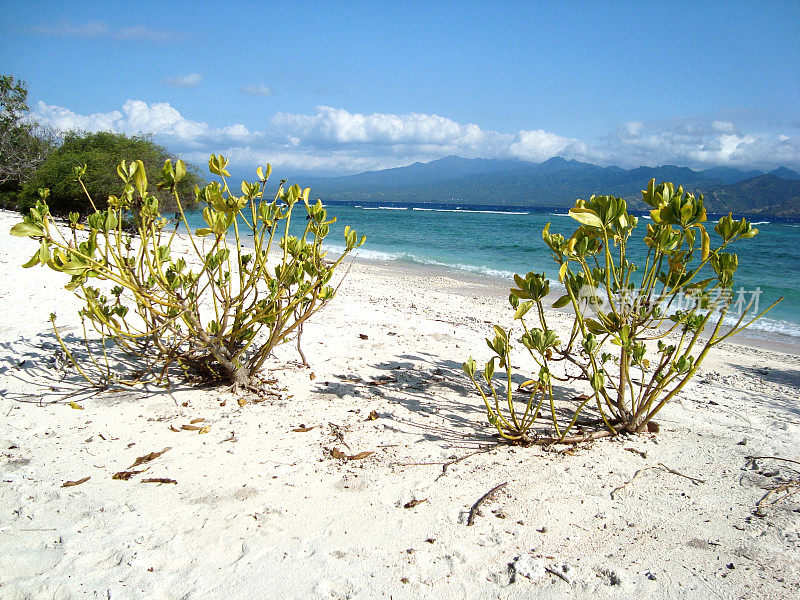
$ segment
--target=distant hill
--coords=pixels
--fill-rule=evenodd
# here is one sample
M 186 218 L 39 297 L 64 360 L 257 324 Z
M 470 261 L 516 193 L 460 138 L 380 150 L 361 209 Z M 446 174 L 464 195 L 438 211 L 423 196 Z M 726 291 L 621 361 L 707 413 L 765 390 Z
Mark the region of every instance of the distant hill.
M 716 180 L 721 184 L 731 184 L 736 183 L 765 174 L 759 170 L 743 171 L 730 167 L 715 167 L 701 171 L 710 180 Z
M 800 180 L 800 174 L 785 167 L 781 166 L 774 170 L 769 172 L 768 175 L 772 175 L 782 179 L 786 179 L 796 181 Z
M 730 185 L 706 187 L 696 189 L 705 193 L 705 201 L 709 211 L 720 213 L 729 212 L 736 214 L 787 217 L 800 217 L 800 177 L 796 180 L 785 179 L 772 174 L 766 174 Z
M 511 171 L 531 165 L 520 160 L 474 159 L 468 159 L 452 155 L 427 163 L 417 162 L 407 166 L 376 171 L 368 171 L 360 174 L 326 179 L 322 180 L 332 184 L 355 189 L 369 186 L 398 187 L 429 184 L 456 179 L 469 176 Z M 310 179 L 313 185 L 317 180 Z
M 571 206 L 576 198 L 587 198 L 594 194 L 611 194 L 629 199 L 636 208 L 645 208 L 641 201 L 641 191 L 653 177 L 657 182 L 672 181 L 688 190 L 705 193 L 709 210 L 716 212 L 732 211 L 738 214 L 800 216 L 797 199 L 800 174 L 783 167 L 765 175 L 762 171 L 744 171 L 729 167 L 720 167 L 699 171 L 672 165 L 627 169 L 601 166 L 555 157 L 541 163 L 531 163 L 517 160 L 467 159 L 456 156 L 449 156 L 435 161 L 335 178 L 305 179 L 305 185 L 311 186 L 315 195 L 328 200 L 376 203 L 394 203 L 403 202 L 564 207 Z
M 449 202 L 472 204 L 555 206 L 597 193 L 610 193 L 625 195 L 640 190 L 653 177 L 659 180 L 680 180 L 692 184 L 709 180 L 701 173 L 680 167 L 670 166 L 627 170 L 616 167 L 604 167 L 556 157 L 541 163 L 449 157 L 424 164 L 416 163 L 409 166 L 336 178 L 315 179 L 307 181 L 316 194 L 334 200 L 376 202 L 401 202 L 410 201 L 426 203 Z

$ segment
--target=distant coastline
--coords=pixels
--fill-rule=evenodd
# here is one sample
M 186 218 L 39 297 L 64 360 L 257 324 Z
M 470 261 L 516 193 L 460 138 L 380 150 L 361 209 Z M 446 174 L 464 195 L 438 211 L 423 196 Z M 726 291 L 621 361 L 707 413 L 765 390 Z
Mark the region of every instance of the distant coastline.
M 474 205 L 510 208 L 569 208 L 576 198 L 587 198 L 594 194 L 610 194 L 626 198 L 634 209 L 644 210 L 646 206 L 641 203 L 641 191 L 650 179 L 673 182 L 687 190 L 705 195 L 707 208 L 711 213 L 774 218 L 800 218 L 800 174 L 784 167 L 768 172 L 716 167 L 702 171 L 671 165 L 630 169 L 607 167 L 556 157 L 540 163 L 506 160 L 468 159 L 452 156 L 425 163 L 416 163 L 408 166 L 333 178 L 302 178 L 303 184 L 311 187 L 313 194 L 327 202 L 369 203 L 383 205 L 412 202 L 418 205 L 445 203 L 470 207 Z

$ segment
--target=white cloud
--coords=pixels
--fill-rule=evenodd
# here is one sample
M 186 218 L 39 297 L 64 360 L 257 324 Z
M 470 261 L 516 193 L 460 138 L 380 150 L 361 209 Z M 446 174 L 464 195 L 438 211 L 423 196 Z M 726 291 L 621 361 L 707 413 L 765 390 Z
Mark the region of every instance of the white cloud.
M 579 141 L 563 137 L 541 130 L 532 130 L 530 131 L 520 131 L 517 135 L 515 141 L 511 145 L 509 149 L 512 156 L 531 162 L 541 162 L 555 156 L 560 155 Z
M 705 168 L 713 166 L 726 166 L 770 169 L 780 165 L 795 167 L 800 165 L 800 136 L 791 136 L 784 133 L 756 132 L 745 132 L 733 122 L 713 119 L 688 118 L 660 122 L 638 123 L 636 128 L 625 126 L 604 140 L 602 146 L 609 151 L 608 161 L 624 166 L 675 164 L 697 168 Z
M 345 144 L 360 143 L 387 144 L 429 143 L 462 145 L 468 142 L 481 130 L 473 124 L 462 125 L 444 117 L 415 113 L 400 115 L 376 113 L 366 115 L 320 105 L 314 115 L 283 113 L 279 112 L 272 117 L 271 123 L 276 130 L 305 139 L 320 142 Z
M 39 100 L 36 107 L 32 112 L 32 117 L 37 120 L 62 131 L 76 130 L 97 131 L 114 131 L 116 125 L 122 117 L 122 113 L 118 111 L 113 111 L 106 113 L 97 113 L 90 115 L 80 115 L 66 108 L 48 105 Z
M 262 83 L 256 85 L 248 85 L 240 87 L 240 92 L 243 94 L 256 97 L 265 97 L 273 95 L 273 90 Z
M 110 28 L 108 24 L 102 21 L 92 21 L 80 24 L 72 24 L 65 21 L 57 23 L 40 25 L 33 28 L 33 31 L 41 35 L 52 36 L 96 37 L 102 37 L 110 34 Z
M 313 115 L 278 113 L 270 120 L 274 131 L 283 135 L 295 145 L 311 145 L 321 148 L 344 147 L 356 149 L 362 148 L 374 155 L 386 154 L 389 150 L 394 155 L 437 158 L 449 154 L 457 154 L 465 157 L 512 158 L 537 162 L 559 155 L 582 157 L 590 155 L 585 143 L 542 130 L 521 131 L 513 135 L 484 129 L 475 124 L 462 124 L 445 117 L 416 113 L 404 115 L 376 113 L 365 115 L 320 105 Z
M 723 133 L 732 133 L 734 130 L 734 125 L 732 122 L 716 120 L 712 122 L 712 127 L 716 132 Z
M 184 118 L 168 103 L 157 103 L 150 105 L 142 101 L 127 100 L 120 111 L 113 111 L 105 113 L 96 113 L 89 115 L 79 115 L 65 108 L 48 105 L 40 101 L 33 113 L 33 117 L 58 129 L 65 131 L 74 129 L 94 132 L 99 131 L 113 131 L 131 135 L 145 133 L 170 136 L 182 141 L 192 140 L 209 133 L 210 129 L 207 124 L 191 121 Z
M 631 136 L 635 136 L 640 134 L 643 128 L 643 123 L 636 121 L 630 121 L 624 124 L 624 130 L 627 134 Z
M 207 163 L 210 152 L 222 154 L 230 160 L 230 165 L 246 175 L 257 167 L 269 163 L 274 167 L 280 168 L 282 173 L 293 172 L 331 174 L 356 173 L 372 170 L 378 170 L 398 166 L 397 161 L 385 156 L 373 156 L 334 152 L 320 153 L 300 148 L 295 149 L 278 146 L 266 149 L 262 147 L 248 146 L 228 146 L 206 151 L 200 150 L 191 151 L 183 154 L 184 158 L 195 164 L 202 165 Z
M 77 24 L 66 21 L 44 24 L 33 27 L 33 32 L 39 35 L 65 37 L 112 37 L 119 40 L 138 40 L 160 42 L 181 39 L 183 35 L 172 31 L 152 29 L 143 25 L 133 25 L 116 30 L 104 21 L 96 20 Z
M 527 161 L 539 162 L 558 156 L 602 164 L 629 167 L 644 165 L 678 164 L 699 168 L 721 165 L 763 169 L 784 165 L 795 169 L 800 168 L 800 136 L 783 133 L 744 132 L 731 120 L 693 118 L 661 122 L 631 121 L 621 125 L 618 131 L 592 143 L 539 129 L 522 130 L 513 134 L 484 129 L 473 123 L 462 124 L 442 116 L 417 113 L 403 115 L 382 113 L 362 114 L 325 106 L 318 107 L 312 114 L 276 113 L 262 131 L 252 130 L 240 123 L 211 125 L 187 119 L 168 103 L 148 104 L 139 100 L 127 100 L 120 110 L 82 116 L 65 108 L 39 102 L 33 113 L 34 118 L 62 130 L 115 131 L 128 134 L 153 133 L 159 143 L 202 164 L 211 152 L 226 154 L 237 169 L 247 169 L 268 162 L 275 166 L 294 171 L 330 173 L 348 173 L 406 165 L 418 161 L 424 162 L 452 154 L 470 158 L 516 158 Z
M 197 73 L 191 73 L 186 75 L 174 77 L 166 78 L 162 81 L 168 85 L 176 87 L 182 87 L 186 88 L 199 86 L 202 82 L 202 75 Z
M 230 137 L 242 139 L 249 137 L 251 135 L 248 129 L 244 125 L 240 124 L 235 124 L 228 126 L 224 127 L 219 130 L 221 134 Z

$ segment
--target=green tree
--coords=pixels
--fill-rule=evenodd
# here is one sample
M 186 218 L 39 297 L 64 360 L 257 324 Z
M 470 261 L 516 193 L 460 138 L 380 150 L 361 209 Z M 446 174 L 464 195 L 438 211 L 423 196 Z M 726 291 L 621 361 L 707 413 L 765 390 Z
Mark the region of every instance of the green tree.
M 23 185 L 54 147 L 54 135 L 51 129 L 43 127 L 30 119 L 28 114 L 29 108 L 27 104 L 27 88 L 25 83 L 9 75 L 0 75 L 0 207 L 9 208 L 16 205 L 19 193 Z
M 105 200 L 111 194 L 118 192 L 119 180 L 116 169 L 121 161 L 142 160 L 149 180 L 156 181 L 160 179 L 162 166 L 167 159 L 176 159 L 162 147 L 156 144 L 147 136 L 127 136 L 123 134 L 104 132 L 93 133 L 71 132 L 66 134 L 60 147 L 52 152 L 25 184 L 19 208 L 24 211 L 34 205 L 39 197 L 39 189 L 46 188 L 50 189 L 49 203 L 51 211 L 55 214 L 65 215 L 72 211 L 85 215 L 95 212 L 91 203 L 77 181 L 74 168 L 86 166 L 86 173 L 83 177 L 83 183 L 100 210 L 105 209 Z M 190 169 L 178 187 L 177 192 L 185 207 L 191 206 L 195 201 L 194 188 L 204 183 L 195 169 Z M 176 209 L 174 197 L 167 191 L 152 192 L 158 198 L 162 210 L 166 213 Z

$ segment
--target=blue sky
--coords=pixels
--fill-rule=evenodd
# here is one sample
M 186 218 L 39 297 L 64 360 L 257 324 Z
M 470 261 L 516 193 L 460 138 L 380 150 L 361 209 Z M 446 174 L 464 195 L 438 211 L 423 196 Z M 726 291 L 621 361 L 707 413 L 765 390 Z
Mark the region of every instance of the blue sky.
M 516 158 L 538 162 L 554 155 L 628 167 L 671 163 L 699 168 L 720 165 L 763 168 L 800 167 L 800 9 L 799 2 L 633 2 L 252 2 L 4 2 L 0 15 L 0 71 L 27 80 L 33 116 L 56 127 L 150 133 L 167 148 L 201 164 L 210 152 L 224 153 L 244 170 L 266 161 L 294 173 L 342 174 L 425 161 L 452 154 L 469 157 Z

